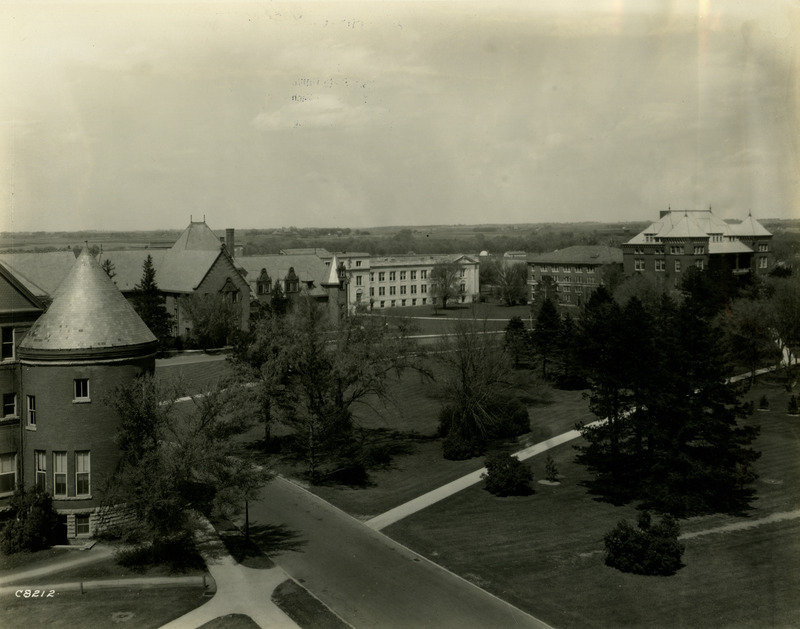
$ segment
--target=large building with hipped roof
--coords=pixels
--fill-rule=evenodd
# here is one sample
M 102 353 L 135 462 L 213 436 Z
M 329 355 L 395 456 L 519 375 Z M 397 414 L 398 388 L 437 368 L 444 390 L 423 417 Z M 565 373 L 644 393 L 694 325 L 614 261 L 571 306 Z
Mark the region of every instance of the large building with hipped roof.
M 772 248 L 772 234 L 766 229 L 750 214 L 740 222 L 729 222 L 714 214 L 709 206 L 708 210 L 668 210 L 660 212 L 660 217 L 641 232 L 622 245 L 624 270 L 626 275 L 637 273 L 650 275 L 663 281 L 667 286 L 678 288 L 688 269 L 693 267 L 702 270 L 726 271 L 738 276 L 769 273 L 775 263 Z
M 52 297 L 52 302 L 43 314 L 30 294 L 20 293 L 38 319 L 26 326 L 16 317 L 24 315 L 25 308 L 17 308 L 12 330 L 21 340 L 14 349 L 13 361 L 16 373 L 12 392 L 16 401 L 15 416 L 2 418 L 18 436 L 15 444 L 8 444 L 2 436 L 3 458 L 13 456 L 13 483 L 6 483 L 0 493 L 0 506 L 7 502 L 13 487 L 37 485 L 49 493 L 60 516 L 64 538 L 90 536 L 95 532 L 100 504 L 98 487 L 115 472 L 120 455 L 115 439 L 120 420 L 107 401 L 117 388 L 142 374 L 154 372 L 157 340 L 89 251 L 85 248 L 74 262 Z

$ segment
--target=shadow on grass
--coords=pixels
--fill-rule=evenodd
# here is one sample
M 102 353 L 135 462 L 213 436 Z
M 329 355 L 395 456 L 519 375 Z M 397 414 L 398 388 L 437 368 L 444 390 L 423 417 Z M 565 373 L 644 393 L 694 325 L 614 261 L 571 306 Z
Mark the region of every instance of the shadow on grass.
M 350 627 L 340 619 L 329 609 L 301 586 L 292 580 L 287 580 L 276 588 L 272 595 L 273 602 L 296 623 L 301 627 L 312 627 L 316 629 L 346 629 Z

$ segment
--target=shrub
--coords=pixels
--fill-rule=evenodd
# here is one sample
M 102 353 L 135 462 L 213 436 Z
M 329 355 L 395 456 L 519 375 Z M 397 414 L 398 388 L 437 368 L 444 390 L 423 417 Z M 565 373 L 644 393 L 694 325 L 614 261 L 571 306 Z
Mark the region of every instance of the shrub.
M 0 537 L 0 547 L 4 553 L 9 554 L 25 551 L 36 551 L 48 548 L 57 540 L 58 524 L 58 516 L 52 505 L 52 497 L 37 486 L 26 491 L 22 486 L 16 490 L 10 502 L 11 517 L 3 528 Z
M 530 431 L 530 420 L 527 408 L 523 402 L 516 398 L 510 398 L 502 400 L 495 401 L 496 408 L 495 412 L 499 419 L 498 423 L 492 435 L 493 437 L 502 438 L 509 438 L 518 436 L 526 433 Z
M 798 409 L 798 401 L 796 396 L 792 395 L 788 402 L 787 408 L 787 412 L 792 415 L 796 415 L 800 412 Z
M 516 458 L 505 452 L 497 452 L 488 456 L 485 463 L 487 471 L 483 476 L 485 480 L 485 487 L 488 491 L 497 496 L 526 495 L 533 493 L 530 484 L 533 479 L 532 470 Z
M 659 525 L 652 525 L 649 512 L 644 511 L 639 517 L 638 528 L 634 527 L 625 520 L 621 520 L 613 530 L 606 534 L 604 538 L 607 555 L 605 561 L 606 565 L 616 568 L 624 572 L 646 575 L 673 575 L 682 566 L 681 559 L 684 548 L 678 541 L 679 527 L 674 517 L 665 514 Z
M 765 394 L 763 395 L 762 395 L 759 401 L 759 409 L 766 410 L 769 408 L 769 402 Z
M 553 482 L 558 482 L 559 474 L 558 470 L 552 457 L 548 454 L 546 458 L 545 467 L 545 472 L 546 480 Z
M 464 460 L 480 456 L 486 451 L 486 444 L 485 440 L 463 436 L 453 431 L 446 436 L 442 443 L 443 455 L 445 459 L 452 460 Z

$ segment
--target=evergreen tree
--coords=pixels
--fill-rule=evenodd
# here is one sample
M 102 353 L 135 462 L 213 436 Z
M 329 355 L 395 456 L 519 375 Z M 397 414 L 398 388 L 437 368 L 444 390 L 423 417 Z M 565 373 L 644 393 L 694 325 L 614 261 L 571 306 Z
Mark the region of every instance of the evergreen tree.
M 143 271 L 140 283 L 135 285 L 132 300 L 132 304 L 137 313 L 158 340 L 162 349 L 168 345 L 172 329 L 172 317 L 167 311 L 165 305 L 166 299 L 161 293 L 155 280 L 156 272 L 153 265 L 152 256 L 148 254 L 143 264 Z
M 561 332 L 561 321 L 559 313 L 551 300 L 548 298 L 543 301 L 536 320 L 532 335 L 532 339 L 535 350 L 542 362 L 542 374 L 544 378 L 548 378 L 548 364 L 556 355 Z
M 530 336 L 522 320 L 518 315 L 510 319 L 505 329 L 505 343 L 506 351 L 510 354 L 515 368 L 519 368 L 523 363 L 527 363 L 530 352 Z

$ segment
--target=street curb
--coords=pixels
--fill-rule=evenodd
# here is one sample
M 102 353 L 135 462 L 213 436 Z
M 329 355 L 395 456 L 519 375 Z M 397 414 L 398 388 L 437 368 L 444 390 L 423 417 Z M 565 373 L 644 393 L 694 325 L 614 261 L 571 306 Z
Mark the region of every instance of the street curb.
M 82 594 L 89 590 L 118 589 L 146 589 L 162 587 L 202 587 L 209 590 L 214 580 L 207 574 L 199 576 L 175 577 L 149 577 L 125 579 L 91 580 L 61 583 L 29 585 L 20 584 L 0 587 L 0 596 L 14 594 L 25 591 L 36 592 L 53 592 L 57 593 L 72 591 L 77 591 Z M 31 598 L 18 595 L 17 598 Z M 46 598 L 46 595 L 33 598 Z

